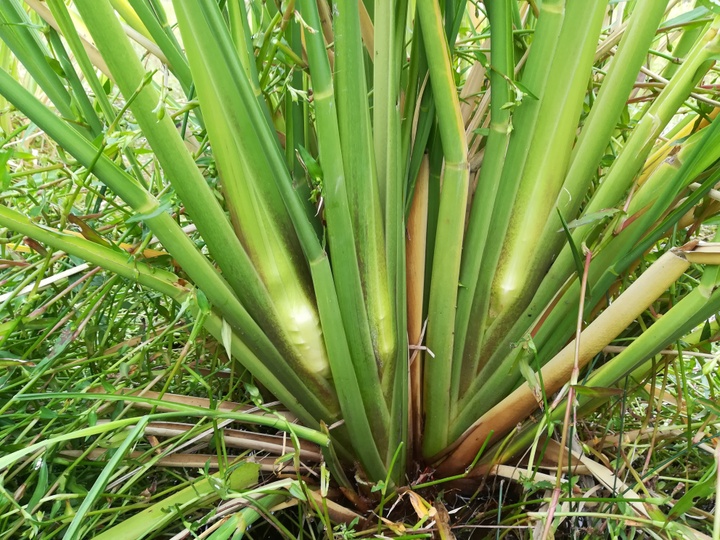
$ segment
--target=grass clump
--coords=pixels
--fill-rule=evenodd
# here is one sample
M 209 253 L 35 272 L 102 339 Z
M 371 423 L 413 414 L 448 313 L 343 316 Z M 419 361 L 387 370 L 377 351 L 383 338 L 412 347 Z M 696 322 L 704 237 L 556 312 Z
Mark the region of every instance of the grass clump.
M 717 193 L 720 128 L 715 120 L 720 17 L 713 2 L 569 0 L 418 1 L 56 0 L 7 0 L 0 4 L 0 183 L 0 242 L 2 402 L 2 529 L 7 537 L 169 537 L 236 538 L 244 535 L 387 536 L 622 537 L 719 537 L 720 525 L 712 514 L 717 476 L 716 323 L 718 293 Z

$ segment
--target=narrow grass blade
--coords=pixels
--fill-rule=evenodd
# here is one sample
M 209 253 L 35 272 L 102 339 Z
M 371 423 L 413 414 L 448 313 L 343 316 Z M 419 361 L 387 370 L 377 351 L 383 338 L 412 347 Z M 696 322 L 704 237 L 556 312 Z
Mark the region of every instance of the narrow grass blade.
M 75 540 L 84 536 L 82 528 L 88 512 L 96 501 L 101 495 L 111 478 L 129 450 L 136 444 L 138 440 L 143 434 L 145 428 L 150 418 L 146 416 L 140 418 L 137 423 L 129 432 L 125 438 L 115 451 L 95 481 L 92 487 L 83 499 L 82 503 L 76 512 L 63 537 L 63 540 Z

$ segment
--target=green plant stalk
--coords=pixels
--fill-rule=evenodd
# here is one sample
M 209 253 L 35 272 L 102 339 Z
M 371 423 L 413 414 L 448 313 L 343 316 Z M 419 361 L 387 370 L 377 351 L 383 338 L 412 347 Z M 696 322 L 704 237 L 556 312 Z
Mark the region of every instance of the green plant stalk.
M 102 123 L 87 94 L 71 60 L 59 35 L 53 28 L 49 28 L 47 32 L 47 39 L 61 67 L 64 74 L 64 78 L 68 81 L 74 100 L 74 104 L 78 110 L 78 117 L 83 119 L 87 125 L 87 129 L 94 138 L 101 134 L 103 128 Z
M 425 436 L 423 442 L 423 455 L 433 455 L 449 444 L 448 436 L 451 384 L 451 369 L 456 300 L 457 296 L 465 212 L 469 185 L 469 172 L 467 158 L 467 145 L 447 39 L 443 27 L 443 20 L 438 4 L 433 0 L 420 0 L 416 7 L 423 34 L 445 163 L 443 184 L 441 192 L 430 291 L 428 316 L 427 345 L 436 357 L 425 356 Z
M 249 81 L 258 103 L 262 109 L 266 120 L 271 129 L 275 129 L 272 120 L 269 109 L 261 88 L 252 42 L 252 34 L 247 12 L 242 2 L 230 2 L 227 4 L 228 10 L 228 20 L 230 28 L 230 33 L 235 44 L 235 48 L 238 57 L 245 71 L 245 75 Z
M 367 101 L 367 86 L 365 78 L 364 56 L 360 30 L 360 18 L 357 0 L 337 0 L 334 5 L 335 13 L 333 24 L 335 40 L 335 98 L 348 202 L 354 211 L 351 213 L 358 261 L 373 346 L 381 370 L 388 364 L 394 362 L 397 345 L 395 331 L 394 306 L 392 302 L 383 226 L 383 215 L 381 206 L 370 116 Z M 388 95 L 379 99 L 392 99 Z
M 115 119 L 115 113 L 101 84 L 96 74 L 95 69 L 87 54 L 73 23 L 67 8 L 63 0 L 47 0 L 47 5 L 56 21 L 87 83 L 89 85 L 102 112 L 108 122 L 113 122 Z
M 283 351 L 288 361 L 296 360 L 292 365 L 297 369 L 304 370 L 307 382 L 326 398 L 332 399 L 332 390 L 327 382 L 307 369 L 298 358 L 297 348 L 289 343 L 278 322 L 280 315 L 267 296 L 266 290 L 211 190 L 200 173 L 169 117 L 158 119 L 154 111 L 159 99 L 157 92 L 149 85 L 141 86 L 145 72 L 106 0 L 94 2 L 82 0 L 77 3 L 89 28 L 94 30 L 94 38 L 110 69 L 114 73 L 121 90 L 126 96 L 133 95 L 138 87 L 142 87 L 130 107 L 169 179 L 194 221 L 226 278 L 243 303 L 258 320 L 263 321 L 262 327 L 270 336 L 274 336 L 273 342 Z M 203 282 L 196 282 L 199 286 L 204 287 Z M 210 299 L 216 305 L 217 299 Z
M 501 0 L 487 4 L 491 33 L 491 58 L 490 81 L 491 94 L 490 131 L 486 143 L 485 152 L 476 190 L 467 230 L 466 245 L 473 247 L 463 255 L 459 281 L 464 285 L 459 288 L 453 363 L 452 398 L 455 402 L 475 376 L 476 366 L 474 362 L 465 361 L 464 354 L 467 334 L 471 323 L 471 312 L 479 272 L 488 238 L 493 207 L 499 187 L 510 134 L 510 109 L 504 106 L 512 100 L 508 80 L 512 80 L 514 73 L 512 21 L 510 4 L 512 0 Z M 483 329 L 473 323 L 473 332 L 482 333 Z
M 603 300 L 606 292 L 622 273 L 647 250 L 673 227 L 677 222 L 714 184 L 720 173 L 716 167 L 704 180 L 700 189 L 696 190 L 680 204 L 673 208 L 674 202 L 685 187 L 703 171 L 706 166 L 720 158 L 720 122 L 713 122 L 703 133 L 702 139 L 692 148 L 687 158 L 681 161 L 684 156 L 676 155 L 674 160 L 664 162 L 667 166 L 661 172 L 677 171 L 673 178 L 662 186 L 650 208 L 622 230 L 620 234 L 613 238 L 598 255 L 594 261 L 595 269 L 592 273 L 593 289 L 587 304 L 589 309 Z M 562 314 L 566 312 L 567 304 L 562 301 L 552 311 L 536 335 L 536 340 L 541 358 L 562 346 L 558 336 L 563 333 L 564 320 Z M 575 282 L 564 299 L 576 298 L 578 293 Z M 673 209 L 665 218 L 668 209 Z M 616 257 L 618 253 L 623 254 L 620 258 Z
M 520 340 L 527 330 L 542 313 L 562 286 L 572 274 L 574 267 L 573 257 L 570 249 L 567 245 L 535 291 L 534 297 L 523 313 L 514 318 L 517 322 L 511 328 L 496 326 L 494 334 L 490 339 L 494 341 L 499 339 L 495 351 L 488 364 L 494 364 L 500 359 L 506 356 L 511 344 Z M 656 128 L 655 122 L 645 121 L 646 116 L 635 129 L 642 132 L 633 134 L 623 151 L 623 157 L 628 153 L 632 154 L 638 150 L 629 146 L 633 139 L 647 141 L 648 132 Z M 696 80 L 695 71 L 686 72 L 686 77 L 683 94 L 679 96 L 677 89 L 673 93 L 673 97 L 675 108 L 679 107 L 694 85 Z M 600 265 L 595 262 L 591 268 L 590 282 L 593 286 L 593 293 L 596 289 L 595 285 Z M 697 62 L 697 54 L 707 55 L 707 51 L 703 52 L 703 47 L 696 46 L 695 61 L 697 69 L 704 62 Z M 558 321 L 562 320 L 561 310 L 556 307 L 550 315 Z M 669 84 L 658 99 L 669 99 L 665 93 L 670 88 Z M 554 328 L 550 321 L 546 321 L 542 328 Z M 578 246 L 583 238 L 574 236 L 573 240 Z M 616 247 L 616 253 L 621 253 L 628 248 Z M 613 166 L 614 170 L 620 159 L 627 160 L 637 156 L 626 158 L 619 158 Z M 606 206 L 613 206 L 618 200 L 612 202 L 608 200 Z M 682 73 L 678 73 L 671 83 L 675 82 Z M 572 294 L 577 294 L 578 289 L 574 286 Z M 567 309 L 568 305 L 563 301 L 561 305 Z M 606 178 L 600 189 L 608 183 Z M 651 150 L 648 148 L 644 156 Z M 618 168 L 619 174 L 624 173 Z M 678 88 L 675 83 L 672 88 Z M 668 105 L 666 101 L 663 110 Z M 707 38 L 702 41 L 707 43 Z M 591 301 L 588 306 L 592 305 Z
M 395 40 L 397 0 L 375 0 L 375 4 L 373 68 L 373 122 L 374 152 L 377 168 L 377 178 L 379 189 L 380 205 L 385 210 L 386 240 L 392 218 L 388 207 L 394 198 L 396 180 L 399 176 L 398 171 L 404 168 L 397 161 L 399 157 L 398 139 L 399 121 L 399 77 L 400 61 L 398 53 L 395 49 L 397 40 Z M 388 260 L 392 251 L 388 246 Z
M 20 6 L 17 0 L 0 1 L 0 39 L 6 44 L 25 67 L 34 80 L 43 90 L 53 103 L 63 117 L 72 120 L 77 120 L 77 116 L 72 106 L 70 96 L 59 76 L 52 68 L 46 58 L 52 58 L 51 54 L 39 39 L 38 34 L 24 10 Z
M 388 266 L 389 295 L 392 303 L 391 319 L 395 327 L 393 334 L 399 342 L 392 357 L 388 357 L 382 372 L 383 392 L 389 403 L 396 387 L 396 370 L 407 357 L 406 336 L 405 298 L 404 207 L 404 174 L 406 167 L 401 151 L 400 87 L 401 55 L 404 39 L 404 25 L 399 24 L 407 17 L 407 2 L 387 1 L 376 1 L 375 10 L 374 45 L 373 130 L 381 208 L 384 208 L 386 261 Z
M 421 25 L 416 25 L 413 34 L 410 64 L 408 78 L 402 131 L 403 135 L 403 155 L 409 160 L 408 164 L 405 212 L 409 215 L 414 184 L 420 170 L 422 159 L 427 151 L 432 155 L 435 150 L 434 144 L 440 140 L 432 136 L 433 130 L 436 126 L 435 104 L 428 75 L 427 59 Z M 455 42 L 464 11 L 455 9 L 457 15 L 454 20 L 446 19 L 446 33 L 449 50 L 453 51 Z M 415 120 L 415 107 L 419 107 L 417 118 L 417 126 Z M 431 253 L 435 244 L 429 242 Z M 436 200 L 432 202 L 431 207 L 436 204 Z M 432 233 L 436 227 L 431 226 Z M 432 164 L 431 169 L 436 169 Z M 431 218 L 430 223 L 435 223 Z M 431 211 L 431 215 L 436 214 Z
M 621 154 L 614 162 L 610 171 L 584 210 L 585 215 L 614 206 L 630 186 L 633 179 L 640 170 L 652 149 L 658 136 L 682 104 L 687 98 L 697 82 L 710 66 L 709 59 L 720 52 L 720 17 L 717 17 L 710 28 L 695 45 L 683 64 L 658 97 L 645 113 L 625 145 Z M 572 272 L 572 257 L 569 247 L 564 247 L 545 279 L 548 285 L 542 284 L 540 289 L 553 288 L 550 282 L 556 285 L 564 281 Z M 594 225 L 585 225 L 575 229 L 572 240 L 579 246 L 594 229 Z
M 626 30 L 611 63 L 598 94 L 573 151 L 572 162 L 564 181 L 563 188 L 557 198 L 556 206 L 561 210 L 566 221 L 572 220 L 577 214 L 595 174 L 598 165 L 616 128 L 616 122 L 624 109 L 640 68 L 646 60 L 647 54 L 666 9 L 668 1 L 644 0 L 636 5 Z M 564 233 L 557 233 L 563 228 L 558 217 L 553 213 L 549 217 L 538 243 L 545 255 L 544 261 L 535 263 L 543 273 L 547 265 L 546 261 L 558 252 L 561 244 L 566 240 Z
M 581 369 L 618 336 L 674 283 L 690 266 L 685 253 L 679 250 L 673 250 L 666 253 L 651 266 L 597 318 L 582 331 L 579 344 L 578 365 Z M 520 422 L 538 408 L 538 395 L 525 382 L 492 408 L 487 407 L 464 410 L 466 417 L 459 416 L 453 434 L 455 438 L 463 440 L 448 458 L 444 467 L 452 473 L 459 472 L 470 463 L 479 449 L 488 439 L 491 443 L 501 439 Z M 542 368 L 542 385 L 546 395 L 553 394 L 569 381 L 575 364 L 575 341 L 572 341 Z M 493 374 L 486 384 L 490 387 L 502 383 L 501 378 L 508 375 L 503 372 L 500 377 Z M 469 421 L 472 425 L 464 436 L 460 426 L 467 426 Z
M 673 162 L 666 162 L 661 172 L 670 176 L 659 193 L 653 207 L 625 229 L 596 255 L 590 268 L 589 282 L 594 285 L 586 304 L 588 312 L 604 299 L 611 286 L 624 271 L 659 239 L 686 211 L 681 206 L 659 226 L 654 225 L 670 207 L 680 191 L 709 164 L 720 158 L 720 124 L 713 123 L 703 134 L 703 139 L 693 147 L 686 161 L 680 161 L 681 155 L 677 154 Z M 518 384 L 520 376 L 506 377 L 513 365 L 524 352 L 519 347 L 514 353 L 510 344 L 503 345 L 489 362 L 497 360 L 500 366 L 488 381 L 479 381 L 472 385 L 467 398 L 460 406 L 462 421 L 458 421 L 457 430 L 464 430 L 473 419 L 478 417 L 499 401 Z M 573 280 L 566 290 L 560 290 L 560 299 L 532 338 L 537 351 L 537 360 L 542 366 L 561 349 L 573 330 L 571 313 L 579 295 L 579 280 Z M 709 189 L 718 173 L 705 180 L 705 189 Z M 527 330 L 528 325 L 524 321 L 528 310 L 520 318 L 520 325 Z M 689 201 L 684 204 L 689 207 L 693 203 Z
M 499 190 L 492 206 L 492 219 L 487 224 L 488 229 L 492 225 L 493 237 L 504 238 L 521 176 L 521 171 L 537 118 L 547 85 L 552 61 L 555 55 L 565 14 L 565 0 L 546 0 L 542 5 L 533 43 L 523 74 L 523 84 L 537 99 L 525 98 L 512 115 L 513 132 L 505 155 Z M 469 363 L 472 372 L 477 369 L 484 341 L 484 331 L 488 324 L 491 287 L 502 249 L 502 241 L 485 243 L 481 261 L 474 262 L 474 266 L 479 268 L 479 274 L 463 275 L 463 286 L 474 291 L 468 325 L 472 322 L 472 327 L 467 330 L 463 363 Z M 473 240 L 489 236 L 489 230 L 480 229 L 484 220 L 475 213 L 488 211 L 482 202 L 482 193 L 478 192 L 478 196 L 474 197 L 470 220 L 473 227 Z M 463 304 L 463 314 L 467 309 Z
M 0 40 L 0 68 L 15 77 L 17 77 L 16 66 L 15 67 L 16 61 L 12 55 L 10 50 L 5 43 Z M 8 137 L 13 130 L 11 120 L 11 115 L 7 114 L 2 114 L 0 117 L 0 128 L 3 137 Z M 0 96 L 0 110 L 4 111 L 8 105 L 7 101 L 4 97 Z
M 252 54 L 252 50 L 251 34 L 246 10 L 244 4 L 238 1 L 232 1 L 227 3 L 228 13 L 228 19 L 230 30 L 237 52 L 239 58 L 247 77 L 252 83 L 256 96 L 262 96 L 259 85 L 259 78 L 257 68 Z
M 189 95 L 192 84 L 192 77 L 187 59 L 184 54 L 173 34 L 167 31 L 167 29 L 157 17 L 151 7 L 146 0 L 126 0 L 130 5 L 142 27 L 147 30 L 148 35 L 158 46 L 168 60 L 170 68 L 178 80 L 185 94 Z M 127 20 L 124 10 L 121 14 Z
M 39 227 L 26 217 L 4 206 L 0 206 L 0 224 L 12 230 L 16 231 L 80 258 L 161 293 L 181 304 L 189 300 L 193 294 L 187 289 L 180 285 L 177 276 L 169 272 L 153 268 L 143 263 L 128 260 L 127 253 L 99 245 L 84 239 Z M 308 389 L 300 378 L 293 372 L 286 369 L 283 358 L 269 345 L 262 345 L 264 335 L 259 329 L 255 330 L 256 337 L 249 335 L 253 330 L 247 321 L 243 326 L 245 336 L 233 331 L 229 344 L 234 356 L 264 384 L 275 396 L 308 425 L 317 425 L 317 418 L 326 418 L 331 422 L 337 418 L 337 413 L 321 402 L 322 396 Z M 205 319 L 205 327 L 221 343 L 225 343 L 224 318 L 211 311 Z M 197 310 L 197 301 L 193 300 L 190 308 Z M 261 342 L 258 347 L 253 340 Z M 314 414 L 307 413 L 306 408 Z
M 409 53 L 410 59 L 406 69 L 401 73 L 403 105 L 401 120 L 401 154 L 407 165 L 406 180 L 407 186 L 405 190 L 406 194 L 405 212 L 407 216 L 410 212 L 415 183 L 422 158 L 425 154 L 429 132 L 433 120 L 418 122 L 416 132 L 415 119 L 416 108 L 419 107 L 425 95 L 424 90 L 430 88 L 426 84 L 427 69 L 422 40 L 422 31 L 418 25 L 414 30 Z M 419 128 L 425 124 L 428 134 L 421 134 Z M 418 120 L 425 117 L 420 113 Z M 434 110 L 432 116 L 434 120 Z
M 382 376 L 383 392 L 390 404 L 391 431 L 385 462 L 392 464 L 391 477 L 396 485 L 403 485 L 410 448 L 409 441 L 409 365 L 407 295 L 405 204 L 406 198 L 405 188 L 406 154 L 402 153 L 400 90 L 405 41 L 405 28 L 408 15 L 408 0 L 401 0 L 395 4 L 394 27 L 384 29 L 392 36 L 388 46 L 392 51 L 388 58 L 389 83 L 388 124 L 387 123 L 389 159 L 386 163 L 385 238 L 391 299 L 394 303 L 393 319 L 395 326 L 394 334 L 398 342 L 393 359 L 385 366 Z M 378 44 L 383 6 L 377 5 L 375 11 L 375 43 Z M 378 106 L 378 75 L 374 79 L 374 112 Z M 394 463 L 394 454 L 402 444 L 402 450 Z M 377 148 L 378 125 L 376 120 L 374 127 Z M 374 66 L 385 62 L 384 52 L 382 62 L 376 57 Z
M 556 198 L 560 191 L 571 153 L 590 75 L 595 51 L 607 2 L 601 0 L 594 2 L 568 2 L 557 48 L 548 77 L 548 83 L 540 100 L 538 114 L 532 126 L 517 124 L 517 131 L 532 129 L 524 154 L 524 167 L 517 171 L 521 176 L 505 238 L 493 279 L 488 320 L 492 321 L 507 317 L 514 319 L 528 301 L 525 297 L 542 275 L 542 269 L 530 263 L 535 257 L 532 248 L 542 253 L 546 247 L 538 243 L 544 225 L 553 212 Z M 492 335 L 489 331 L 486 335 L 492 340 Z
M 276 308 L 283 332 L 298 352 L 296 365 L 320 377 L 329 376 L 329 368 L 317 312 L 309 287 L 305 265 L 292 224 L 272 176 L 272 172 L 258 140 L 245 134 L 254 128 L 244 112 L 244 105 L 236 90 L 238 77 L 245 77 L 230 36 L 216 9 L 203 10 L 201 2 L 176 2 L 176 10 L 208 132 L 220 173 L 228 207 L 237 233 L 265 284 Z
M 682 31 L 682 35 L 674 46 L 672 53 L 676 58 L 685 59 L 686 55 L 690 52 L 695 44 L 701 36 L 707 29 L 707 25 L 685 26 Z M 662 76 L 668 80 L 674 77 L 682 63 L 669 62 L 662 72 Z
M 330 66 L 320 28 L 320 21 L 316 3 L 311 0 L 301 0 L 299 4 L 303 18 L 313 31 L 304 33 L 313 85 L 318 143 L 324 178 L 324 195 L 328 240 L 335 259 L 339 262 L 334 268 L 334 281 L 340 305 L 328 302 L 327 308 L 333 325 L 322 323 L 328 348 L 334 380 L 351 438 L 367 473 L 378 480 L 384 478 L 386 471 L 382 456 L 387 452 L 389 416 L 382 393 L 367 322 L 348 201 Z M 318 295 L 319 304 L 325 299 Z

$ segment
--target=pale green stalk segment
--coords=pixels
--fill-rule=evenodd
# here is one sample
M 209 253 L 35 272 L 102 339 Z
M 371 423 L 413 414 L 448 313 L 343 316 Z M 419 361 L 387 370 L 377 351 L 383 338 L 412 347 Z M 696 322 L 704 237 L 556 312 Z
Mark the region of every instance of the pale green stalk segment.
M 57 59 L 65 78 L 69 85 L 72 96 L 73 103 L 77 109 L 76 114 L 87 124 L 87 128 L 93 138 L 101 134 L 103 130 L 103 125 L 83 85 L 83 82 L 79 76 L 58 33 L 55 29 L 51 28 L 47 30 L 47 39 Z
M 255 130 L 246 114 L 243 102 L 237 91 L 237 78 L 245 76 L 225 24 L 214 24 L 213 10 L 203 11 L 198 2 L 176 2 L 176 10 L 194 77 L 196 88 L 226 197 L 226 201 L 236 231 L 259 273 L 274 303 L 280 323 L 280 330 L 297 350 L 297 358 L 292 363 L 296 369 L 308 371 L 311 376 L 328 377 L 329 369 L 317 312 L 307 279 L 307 271 L 291 222 L 272 176 L 272 172 L 259 141 L 248 134 Z
M 381 369 L 388 363 L 394 362 L 397 344 L 386 256 L 386 250 L 372 131 L 368 106 L 358 0 L 336 0 L 334 7 L 335 11 L 333 21 L 335 40 L 335 78 L 337 115 L 348 202 L 350 206 L 358 261 L 373 346 Z M 380 99 L 392 99 L 381 95 Z
M 423 443 L 423 454 L 427 456 L 433 455 L 449 444 L 448 429 L 451 404 L 451 369 L 456 303 L 466 203 L 468 195 L 469 175 L 467 159 L 467 145 L 447 39 L 444 32 L 442 16 L 438 4 L 433 0 L 420 0 L 417 5 L 418 14 L 423 34 L 445 163 L 443 186 L 441 192 L 429 300 L 427 338 L 427 345 L 436 357 L 425 356 L 424 386 L 425 412 L 425 435 Z
M 387 444 L 388 414 L 378 381 L 378 375 L 370 340 L 362 299 L 355 296 L 355 292 L 362 292 L 358 280 L 356 289 L 352 281 L 336 288 L 327 287 L 328 277 L 332 275 L 327 257 L 292 186 L 288 171 L 276 137 L 266 122 L 263 127 L 264 118 L 247 78 L 238 78 L 238 88 L 252 123 L 256 128 L 255 136 L 259 139 L 270 164 L 274 179 L 290 215 L 312 275 L 323 328 L 332 328 L 338 323 L 337 306 L 339 298 L 343 317 L 342 321 L 346 331 L 357 376 L 360 395 L 372 428 L 373 442 L 379 448 L 385 448 Z M 352 261 L 354 256 L 354 241 L 336 243 L 335 256 L 343 261 Z M 336 361 L 340 366 L 350 358 L 336 348 L 330 352 L 331 362 Z M 346 207 L 344 212 L 340 212 L 340 220 L 347 218 L 347 231 L 353 232 L 349 220 L 350 213 Z M 357 276 L 357 265 L 343 265 L 338 267 Z M 347 389 L 357 404 L 357 392 L 353 393 L 353 389 Z M 371 463 L 375 458 L 370 452 L 364 459 Z M 214 5 L 204 1 L 205 9 L 211 9 Z M 315 94 L 316 104 L 322 95 L 321 91 Z M 332 212 L 329 200 L 326 206 L 328 215 Z M 342 257 L 344 249 L 350 250 L 348 257 Z M 340 161 L 341 153 L 330 154 Z M 335 347 L 335 343 L 326 343 L 327 348 Z M 350 295 L 351 301 L 345 301 L 345 295 Z M 330 364 L 334 372 L 335 364 Z M 348 198 L 343 197 L 344 205 Z M 331 140 L 337 142 L 337 136 Z M 325 175 L 326 183 L 328 175 L 326 171 Z M 335 228 L 329 224 L 329 230 Z M 323 43 L 322 50 L 325 55 Z
M 25 67 L 36 83 L 40 86 L 56 107 L 61 115 L 70 120 L 76 120 L 76 115 L 72 108 L 70 95 L 58 75 L 52 68 L 47 59 L 52 57 L 46 47 L 40 40 L 36 29 L 25 12 L 20 6 L 18 0 L 3 0 L 0 4 L 0 38 L 6 44 Z
M 375 0 L 374 39 L 375 49 L 373 53 L 373 127 L 374 151 L 377 168 L 377 175 L 381 208 L 385 210 L 386 228 L 389 228 L 387 201 L 397 175 L 394 169 L 401 165 L 397 163 L 398 153 L 396 135 L 397 128 L 395 124 L 399 121 L 399 70 L 400 64 L 395 47 L 395 20 L 397 0 Z
M 238 58 L 246 74 L 247 79 L 250 83 L 252 90 L 261 109 L 270 130 L 274 132 L 275 128 L 268 105 L 260 85 L 257 65 L 252 40 L 253 35 L 250 26 L 247 9 L 243 0 L 232 0 L 227 4 L 229 24 L 232 39 L 234 43 Z M 277 137 L 273 136 L 273 138 L 277 144 Z
M 557 206 L 562 212 L 567 222 L 575 217 L 613 133 L 616 127 L 616 123 L 625 106 L 640 69 L 647 57 L 647 52 L 653 41 L 667 6 L 667 0 L 641 0 L 635 7 L 627 28 L 612 60 L 606 76 L 602 79 L 602 85 L 573 151 L 572 162 L 563 185 L 563 191 L 557 199 Z M 542 238 L 548 240 L 565 236 L 556 232 L 562 228 L 559 219 L 553 214 L 549 220 Z M 540 244 L 546 246 L 544 239 Z
M 172 121 L 168 116 L 158 119 L 154 111 L 160 96 L 150 85 L 145 85 L 138 93 L 130 107 L 169 179 L 194 221 L 226 278 L 235 292 L 262 326 L 267 334 L 275 337 L 274 341 L 288 359 L 295 358 L 297 349 L 287 342 L 278 322 L 278 312 L 270 302 L 264 285 L 257 274 L 213 193 L 195 165 Z M 96 43 L 125 96 L 130 96 L 140 87 L 145 75 L 144 68 L 138 59 L 106 0 L 95 1 L 79 0 L 77 4 L 88 26 L 93 33 Z M 320 377 L 310 377 L 307 381 L 322 390 L 325 399 L 332 398 L 328 393 L 330 389 Z M 221 298 L 209 298 L 217 306 Z M 183 266 L 189 273 L 191 268 Z
M 227 3 L 229 23 L 231 33 L 237 52 L 238 57 L 246 74 L 247 79 L 250 81 L 254 94 L 267 113 L 270 127 L 272 124 L 260 86 L 259 78 L 252 42 L 252 34 L 249 26 L 248 17 L 245 4 L 243 0 L 232 0 Z
M 485 331 L 494 317 L 489 311 L 491 288 L 503 245 L 515 198 L 525 165 L 530 143 L 549 81 L 550 71 L 559 41 L 565 13 L 565 0 L 546 0 L 542 4 L 533 42 L 521 82 L 537 99 L 526 96 L 513 112 L 511 121 L 513 128 L 504 160 L 499 189 L 491 208 L 486 208 L 475 197 L 473 213 L 491 210 L 492 218 L 485 230 L 479 229 L 477 238 L 489 237 L 491 229 L 493 241 L 485 242 L 478 275 L 463 275 L 463 285 L 474 291 L 468 325 L 463 362 L 472 366 L 469 371 L 475 371 L 481 357 L 487 357 L 485 349 L 491 346 L 485 338 Z M 483 223 L 480 215 L 470 218 L 476 221 L 478 229 Z
M 387 450 L 389 415 L 381 389 L 370 336 L 363 297 L 347 194 L 331 74 L 316 5 L 313 0 L 300 0 L 302 16 L 313 31 L 306 30 L 305 37 L 313 85 L 320 159 L 323 169 L 328 241 L 335 261 L 333 281 L 326 281 L 332 276 L 327 269 L 317 282 L 318 301 L 333 374 L 350 434 L 365 467 L 375 473 L 385 469 L 382 458 Z M 331 289 L 327 284 L 334 282 L 338 299 L 332 302 L 318 291 Z M 344 378 L 347 384 L 337 384 Z
M 66 41 L 87 83 L 91 88 L 101 110 L 107 121 L 112 122 L 115 118 L 115 114 L 107 96 L 97 76 L 95 69 L 90 60 L 74 25 L 67 8 L 63 0 L 45 0 L 62 33 L 63 37 Z
M 486 142 L 485 151 L 471 210 L 465 244 L 472 247 L 464 251 L 460 274 L 460 282 L 463 286 L 459 288 L 453 363 L 452 397 L 455 402 L 475 376 L 476 363 L 464 357 L 466 337 L 472 325 L 472 332 L 482 334 L 483 330 L 471 318 L 471 311 L 486 244 L 488 240 L 494 203 L 497 195 L 511 131 L 510 126 L 510 109 L 505 105 L 511 101 L 511 91 L 508 80 L 514 79 L 514 65 L 512 24 L 510 0 L 500 0 L 486 4 L 490 21 L 491 41 L 491 68 L 490 73 L 491 105 L 490 132 Z M 481 341 L 479 334 L 475 339 Z
M 524 152 L 524 168 L 520 171 L 521 176 L 501 254 L 494 275 L 489 308 L 489 321 L 497 321 L 498 326 L 502 327 L 501 319 L 509 320 L 511 325 L 529 301 L 535 286 L 542 280 L 549 255 L 539 241 L 543 228 L 554 208 L 568 165 L 591 71 L 596 47 L 606 6 L 606 0 L 593 0 L 581 2 L 568 2 L 555 56 L 549 72 L 548 83 L 540 100 L 538 114 L 532 126 L 518 122 L 517 129 L 532 131 Z M 492 341 L 497 332 L 491 329 L 485 335 Z
M 683 32 L 679 40 L 674 44 L 672 53 L 676 58 L 684 59 L 707 29 L 708 24 L 700 25 L 687 26 L 683 28 Z M 668 80 L 674 77 L 682 62 L 679 63 L 669 62 L 662 72 L 662 76 Z
M 184 92 L 188 95 L 192 84 L 192 77 L 188 62 L 172 32 L 162 24 L 148 4 L 146 0 L 127 0 L 131 6 L 144 27 L 168 60 L 170 68 L 176 76 L 182 87 Z
M 130 4 L 128 0 L 109 0 L 113 8 L 122 18 L 128 26 L 147 39 L 151 41 L 153 38 L 151 34 L 145 26 L 144 23 Z
M 405 2 L 376 0 L 375 4 L 373 100 L 373 130 L 381 207 L 384 211 L 385 221 L 385 243 L 389 292 L 391 303 L 391 319 L 395 326 L 394 334 L 399 343 L 393 356 L 387 358 L 382 375 L 383 392 L 389 403 L 396 384 L 396 370 L 407 356 L 405 323 L 404 264 L 404 187 L 405 159 L 401 152 L 400 84 L 401 60 L 407 6 Z

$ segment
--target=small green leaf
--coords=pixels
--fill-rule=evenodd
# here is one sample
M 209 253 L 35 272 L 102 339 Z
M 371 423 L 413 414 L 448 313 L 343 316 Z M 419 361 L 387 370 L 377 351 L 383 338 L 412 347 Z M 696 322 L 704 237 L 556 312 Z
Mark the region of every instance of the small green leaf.
M 303 490 L 299 483 L 300 482 L 292 482 L 288 488 L 288 490 L 293 497 L 301 501 L 306 501 L 307 499 Z
M 572 386 L 577 394 L 593 398 L 609 398 L 623 395 L 623 390 L 616 388 L 592 387 L 577 385 Z
M 56 412 L 46 407 L 41 407 L 38 412 L 38 416 L 42 419 L 49 420 L 54 419 L 58 416 Z
M 44 56 L 48 64 L 55 73 L 62 78 L 66 78 L 66 75 L 59 61 L 49 56 Z
M 228 358 L 232 358 L 231 346 L 232 330 L 230 325 L 224 318 L 222 324 L 221 336 L 224 347 L 228 356 Z
M 48 485 L 48 468 L 45 459 L 39 458 L 40 465 L 39 466 L 37 479 L 35 481 L 36 485 L 31 498 L 27 505 L 28 510 L 31 510 L 35 508 L 47 491 Z
M 297 152 L 297 156 L 298 160 L 313 181 L 321 181 L 323 177 L 323 172 L 318 162 L 312 156 L 302 145 L 298 145 Z
M 620 212 L 621 210 L 613 208 L 609 209 L 601 210 L 571 221 L 567 223 L 567 227 L 570 231 L 575 228 L 594 223 L 601 221 L 606 218 L 614 215 Z
M 197 288 L 196 293 L 198 307 L 203 314 L 208 314 L 210 311 L 210 304 L 206 296 L 202 290 L 198 289 Z
M 537 402 L 542 404 L 542 392 L 537 375 L 529 364 L 527 355 L 522 355 L 518 362 L 520 372 L 530 388 Z
M 9 149 L 5 150 L 0 150 L 0 186 L 3 191 L 10 187 L 11 181 L 10 171 L 7 165 L 8 161 L 12 157 L 13 153 L 13 149 Z
M 715 401 L 703 398 L 697 397 L 696 401 L 701 404 L 712 413 L 720 417 L 720 404 Z
M 712 12 L 716 14 L 720 14 L 720 0 L 698 0 L 697 4 L 706 8 Z
M 570 232 L 569 226 L 566 222 L 558 207 L 557 212 L 562 224 L 562 230 L 564 230 L 569 246 L 573 256 L 574 262 L 576 267 L 576 271 L 579 278 L 583 276 L 584 270 L 584 265 L 583 260 L 572 238 L 572 234 Z
M 161 202 L 158 207 L 149 213 L 145 214 L 136 214 L 126 219 L 126 223 L 131 223 L 143 221 L 156 217 L 163 213 L 163 212 L 170 211 L 172 207 L 171 201 L 167 200 Z

